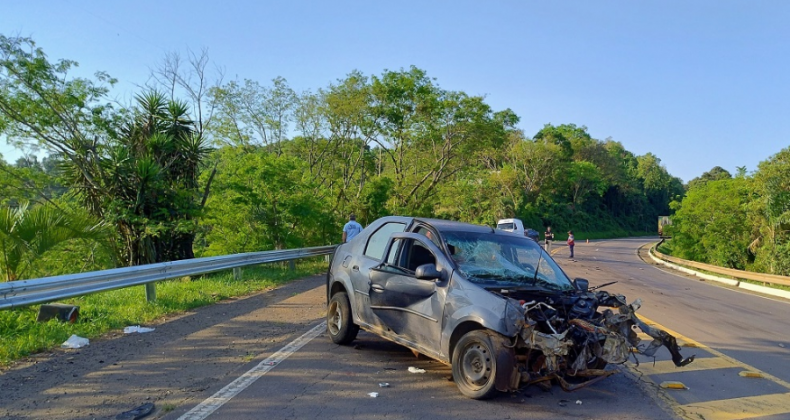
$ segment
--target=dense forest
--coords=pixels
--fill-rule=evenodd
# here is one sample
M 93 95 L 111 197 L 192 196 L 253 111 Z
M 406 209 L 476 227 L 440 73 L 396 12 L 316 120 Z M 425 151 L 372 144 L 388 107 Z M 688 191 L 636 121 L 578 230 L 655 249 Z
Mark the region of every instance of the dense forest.
M 316 91 L 295 92 L 283 77 L 264 83 L 253 80 L 225 80 L 207 71 L 212 67 L 205 53 L 166 56 L 130 104 L 121 104 L 110 96 L 116 80 L 101 71 L 90 77 L 73 77 L 74 60 L 51 61 L 31 39 L 0 36 L 0 138 L 22 149 L 40 151 L 41 161 L 31 153 L 11 164 L 0 159 L 0 279 L 10 280 L 203 256 L 338 243 L 342 225 L 353 211 L 363 225 L 381 216 L 395 214 L 443 218 L 493 225 L 499 217 L 518 217 L 537 231 L 551 225 L 557 233 L 573 228 L 578 238 L 655 232 L 657 217 L 675 212 L 676 252 L 693 251 L 696 258 L 726 255 L 726 264 L 754 264 L 779 269 L 768 255 L 786 252 L 787 194 L 786 168 L 770 161 L 753 177 L 726 177 L 717 172 L 691 183 L 687 196 L 681 180 L 669 174 L 654 154 L 636 156 L 617 141 L 593 139 L 584 126 L 547 124 L 531 137 L 518 128 L 519 117 L 509 109 L 493 110 L 482 97 L 444 89 L 422 69 L 413 67 L 369 76 L 356 71 Z M 743 212 L 745 231 L 717 231 L 719 248 L 705 248 L 693 225 L 699 222 L 694 203 L 719 192 Z M 717 206 L 730 219 L 741 213 Z M 742 247 L 745 259 L 726 250 Z
M 688 182 L 688 190 L 682 199 L 674 200 L 671 204 L 673 225 L 668 227 L 668 233 L 673 237 L 666 250 L 678 257 L 727 267 L 780 275 L 790 275 L 790 148 L 786 148 L 761 163 L 753 174 L 747 175 L 745 168 L 740 168 L 734 176 L 719 166 Z

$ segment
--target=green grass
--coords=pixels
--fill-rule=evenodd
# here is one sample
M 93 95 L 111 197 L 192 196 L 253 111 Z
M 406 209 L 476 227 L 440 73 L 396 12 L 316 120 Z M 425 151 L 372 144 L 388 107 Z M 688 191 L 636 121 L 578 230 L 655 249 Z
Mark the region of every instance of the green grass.
M 203 276 L 163 281 L 156 284 L 157 302 L 147 303 L 144 286 L 137 286 L 64 300 L 60 302 L 80 306 L 79 319 L 73 324 L 52 320 L 40 323 L 36 321 L 39 305 L 0 312 L 0 366 L 5 366 L 17 359 L 58 347 L 73 334 L 90 339 L 130 325 L 149 324 L 165 316 L 212 304 L 231 297 L 244 296 L 297 279 L 327 271 L 327 264 L 322 257 L 297 261 L 295 270 L 289 270 L 286 262 L 244 268 L 241 280 L 235 280 L 231 271 L 210 274 Z

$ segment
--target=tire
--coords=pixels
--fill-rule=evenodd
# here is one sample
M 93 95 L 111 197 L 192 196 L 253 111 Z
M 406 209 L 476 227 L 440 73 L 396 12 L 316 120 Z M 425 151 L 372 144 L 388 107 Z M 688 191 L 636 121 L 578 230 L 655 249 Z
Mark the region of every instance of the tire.
M 343 345 L 351 343 L 356 337 L 359 331 L 359 326 L 353 323 L 352 314 L 348 297 L 345 292 L 338 292 L 332 296 L 327 307 L 327 331 L 334 343 Z
M 497 367 L 495 349 L 490 333 L 484 330 L 475 330 L 466 334 L 459 340 L 454 349 L 452 359 L 452 371 L 454 381 L 463 395 L 473 399 L 486 399 L 498 394 L 495 385 L 496 371 Z

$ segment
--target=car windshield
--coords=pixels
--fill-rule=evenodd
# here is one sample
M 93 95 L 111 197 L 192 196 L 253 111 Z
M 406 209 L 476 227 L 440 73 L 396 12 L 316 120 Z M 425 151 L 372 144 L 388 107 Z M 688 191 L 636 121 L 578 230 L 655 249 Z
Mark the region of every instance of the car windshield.
M 561 291 L 575 289 L 570 280 L 551 257 L 534 241 L 515 235 L 472 232 L 448 231 L 442 233 L 453 258 L 461 271 L 468 280 L 484 287 L 525 287 L 534 286 Z

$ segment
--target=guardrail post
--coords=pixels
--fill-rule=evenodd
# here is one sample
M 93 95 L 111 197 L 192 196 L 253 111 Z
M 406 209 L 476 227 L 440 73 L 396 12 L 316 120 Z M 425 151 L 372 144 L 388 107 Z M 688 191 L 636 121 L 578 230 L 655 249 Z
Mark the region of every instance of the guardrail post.
M 233 276 L 234 280 L 241 280 L 242 276 L 242 271 L 241 267 L 237 267 L 233 268 Z
M 289 260 L 289 269 L 292 271 L 296 270 L 295 269 L 295 264 L 294 260 Z
M 147 302 L 152 303 L 156 301 L 156 294 L 155 283 L 153 282 L 145 284 L 146 292 L 146 296 Z

